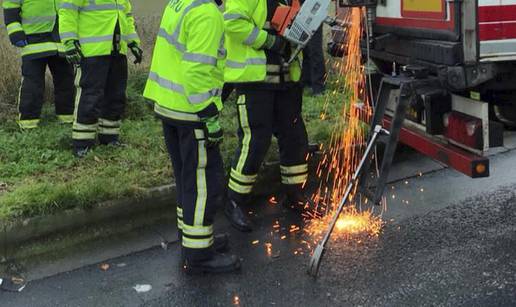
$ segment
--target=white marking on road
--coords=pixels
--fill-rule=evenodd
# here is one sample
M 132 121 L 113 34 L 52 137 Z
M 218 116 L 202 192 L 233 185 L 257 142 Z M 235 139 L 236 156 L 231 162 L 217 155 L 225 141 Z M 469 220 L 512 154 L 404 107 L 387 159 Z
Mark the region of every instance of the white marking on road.
M 143 285 L 138 284 L 132 289 L 136 290 L 137 293 L 145 293 L 150 291 L 151 289 L 152 291 L 152 286 L 148 284 L 141 284 Z

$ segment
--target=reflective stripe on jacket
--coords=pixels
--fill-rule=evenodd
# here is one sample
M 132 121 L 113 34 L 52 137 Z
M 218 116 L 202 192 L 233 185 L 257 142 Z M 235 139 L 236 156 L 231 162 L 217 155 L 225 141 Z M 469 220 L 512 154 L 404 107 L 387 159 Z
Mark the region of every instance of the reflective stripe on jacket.
M 224 26 L 222 14 L 212 0 L 172 0 L 165 9 L 156 42 L 149 76 L 144 93 L 145 97 L 155 102 L 155 110 L 160 116 L 176 120 L 194 122 L 199 121 L 199 114 L 206 110 L 212 110 L 216 114 L 222 107 L 221 96 L 223 81 L 223 64 L 225 53 L 223 45 L 224 33 Z
M 58 43 L 59 39 L 57 32 L 57 9 L 61 0 L 4 0 L 2 5 L 4 10 L 6 28 L 11 41 L 14 44 L 20 41 L 27 40 L 29 44 L 21 49 L 22 56 L 39 57 L 53 55 L 57 54 L 57 50 L 62 51 L 62 45 Z
M 267 61 L 265 52 L 261 49 L 267 38 L 267 33 L 266 28 L 268 11 L 267 6 L 267 0 L 227 0 L 225 4 L 224 21 L 225 19 L 227 58 L 224 74 L 225 82 L 237 83 L 250 82 L 266 82 L 267 68 Z M 301 70 L 299 61 L 294 61 L 290 66 L 290 81 L 300 81 Z
M 84 56 L 87 57 L 107 55 L 111 54 L 114 48 L 114 41 L 117 22 L 119 23 L 120 34 L 119 41 L 119 51 L 123 54 L 127 54 L 127 45 L 134 41 L 139 43 L 139 39 L 136 31 L 134 20 L 132 13 L 132 7 L 129 0 L 61 0 L 61 4 L 59 8 L 59 19 L 60 37 L 63 42 L 70 40 L 79 40 Z

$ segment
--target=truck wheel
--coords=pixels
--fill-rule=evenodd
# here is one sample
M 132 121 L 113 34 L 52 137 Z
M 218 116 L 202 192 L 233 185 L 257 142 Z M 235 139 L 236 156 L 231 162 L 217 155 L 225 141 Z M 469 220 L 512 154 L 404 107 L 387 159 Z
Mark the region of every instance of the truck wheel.
M 513 105 L 495 105 L 494 108 L 494 112 L 498 120 L 507 126 L 511 128 L 516 128 L 516 104 L 511 104 Z

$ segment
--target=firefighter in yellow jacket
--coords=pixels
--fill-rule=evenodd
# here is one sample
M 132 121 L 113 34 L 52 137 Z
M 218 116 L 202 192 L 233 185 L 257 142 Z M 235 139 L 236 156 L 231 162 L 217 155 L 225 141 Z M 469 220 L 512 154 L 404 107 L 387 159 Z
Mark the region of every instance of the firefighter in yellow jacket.
M 271 28 L 270 22 L 278 5 L 290 5 L 290 0 L 227 0 L 224 15 L 226 30 L 226 39 L 227 57 L 225 69 L 225 81 L 234 85 L 238 95 L 237 103 L 239 124 L 239 144 L 231 170 L 228 191 L 229 200 L 225 212 L 232 224 L 241 231 L 252 231 L 252 226 L 246 214 L 250 195 L 261 165 L 268 150 L 273 134 L 277 137 L 279 145 L 282 181 L 286 195 L 286 206 L 301 209 L 311 200 L 304 193 L 303 188 L 308 175 L 307 154 L 308 147 L 307 134 L 301 113 L 302 107 L 302 88 L 300 82 L 301 69 L 299 59 L 289 65 L 285 64 L 292 51 L 288 43 Z
M 177 191 L 177 220 L 184 258 L 184 267 L 187 272 L 221 273 L 240 269 L 240 262 L 237 256 L 221 253 L 227 246 L 227 235 L 215 236 L 213 232 L 214 215 L 223 195 L 224 170 L 219 148 L 223 135 L 219 120 L 219 113 L 222 107 L 221 98 L 223 79 L 223 63 L 225 55 L 223 44 L 224 23 L 222 15 L 213 0 L 171 0 L 165 9 L 154 51 L 150 73 L 143 96 L 155 102 L 154 110 L 158 117 L 162 119 L 165 140 L 171 159 L 175 176 Z
M 74 154 L 79 157 L 85 156 L 96 143 L 97 133 L 99 143 L 105 145 L 119 145 L 119 137 L 121 121 L 126 101 L 127 73 L 127 60 L 126 56 L 128 49 L 132 52 L 135 58 L 134 64 L 140 63 L 142 59 L 142 51 L 139 47 L 139 39 L 136 31 L 130 0 L 61 0 L 59 12 L 59 23 L 60 37 L 64 45 L 66 57 L 70 63 L 76 65 L 77 69 L 75 80 L 77 91 L 75 102 L 75 115 L 72 134 Z
M 54 82 L 55 109 L 59 121 L 63 123 L 71 123 L 73 119 L 73 99 L 74 95 L 73 76 L 73 67 L 66 62 L 65 57 L 61 57 L 63 50 L 62 46 L 59 42 L 57 15 L 57 9 L 60 0 L 4 0 L 3 5 L 5 22 L 11 43 L 20 50 L 22 58 L 22 82 L 19 95 L 19 113 L 18 124 L 23 129 L 29 129 L 36 128 L 39 124 L 42 106 L 44 101 L 45 72 L 48 65 Z

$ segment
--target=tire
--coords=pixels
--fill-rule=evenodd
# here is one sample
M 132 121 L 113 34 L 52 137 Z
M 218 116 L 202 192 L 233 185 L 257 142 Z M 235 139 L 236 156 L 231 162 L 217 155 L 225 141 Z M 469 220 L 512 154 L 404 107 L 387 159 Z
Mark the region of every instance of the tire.
M 513 104 L 509 105 L 495 105 L 494 108 L 494 112 L 497 119 L 501 122 L 507 126 L 511 128 L 516 128 L 516 104 Z

